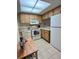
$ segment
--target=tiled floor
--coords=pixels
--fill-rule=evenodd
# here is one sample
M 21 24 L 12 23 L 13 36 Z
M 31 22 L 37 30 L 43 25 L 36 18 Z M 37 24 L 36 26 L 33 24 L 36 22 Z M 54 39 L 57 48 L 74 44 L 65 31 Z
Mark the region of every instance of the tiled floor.
M 37 39 L 39 40 L 35 40 L 35 42 L 37 45 L 39 50 L 38 53 L 38 59 L 61 59 L 61 52 L 58 51 L 54 48 L 48 43 L 44 40 L 42 39 Z M 35 57 L 32 58 L 35 59 Z

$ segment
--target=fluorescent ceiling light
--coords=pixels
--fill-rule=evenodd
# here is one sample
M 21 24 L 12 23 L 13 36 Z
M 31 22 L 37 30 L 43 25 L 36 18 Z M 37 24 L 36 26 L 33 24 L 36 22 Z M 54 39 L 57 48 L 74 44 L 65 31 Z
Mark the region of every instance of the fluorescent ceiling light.
M 21 12 L 31 12 L 32 10 L 32 8 L 26 7 L 21 7 Z
M 33 7 L 34 7 L 35 4 L 37 0 L 20 0 L 21 7 L 22 6 Z
M 39 0 L 36 5 L 34 9 L 31 11 L 34 13 L 40 13 L 41 12 L 49 6 L 50 4 L 46 2 L 42 1 Z
M 20 0 L 21 10 L 22 12 L 30 12 L 31 13 L 32 12 L 32 13 L 39 13 L 41 12 L 45 9 L 50 5 L 49 3 L 40 0 L 38 0 L 38 3 L 37 0 Z M 37 2 L 37 3 L 36 3 Z M 35 5 L 36 4 L 36 5 Z
M 31 11 L 34 13 L 40 13 L 41 11 L 41 9 L 35 9 L 35 8 Z
M 50 4 L 46 2 L 42 1 L 39 0 L 36 5 L 35 8 L 38 8 L 43 10 L 43 9 L 47 8 Z

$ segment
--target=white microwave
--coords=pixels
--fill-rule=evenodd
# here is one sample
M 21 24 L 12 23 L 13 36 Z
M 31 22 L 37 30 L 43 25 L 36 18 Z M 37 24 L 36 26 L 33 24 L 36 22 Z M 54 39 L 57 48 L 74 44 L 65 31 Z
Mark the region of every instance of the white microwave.
M 35 24 L 39 24 L 39 20 L 33 19 L 34 20 L 30 20 L 30 24 L 32 25 Z

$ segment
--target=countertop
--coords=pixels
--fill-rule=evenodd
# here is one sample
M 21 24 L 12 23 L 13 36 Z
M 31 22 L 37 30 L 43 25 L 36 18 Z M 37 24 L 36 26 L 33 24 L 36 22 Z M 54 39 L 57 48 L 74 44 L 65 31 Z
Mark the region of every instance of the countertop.
M 42 26 L 38 29 L 49 30 L 50 32 L 51 28 L 50 26 L 49 26 Z M 31 31 L 32 29 L 30 26 L 30 30 L 28 30 L 28 27 L 20 27 L 18 28 L 23 30 L 26 29 L 24 30 Z
M 40 27 L 40 29 L 47 30 L 49 30 L 49 32 L 51 28 L 49 27 Z

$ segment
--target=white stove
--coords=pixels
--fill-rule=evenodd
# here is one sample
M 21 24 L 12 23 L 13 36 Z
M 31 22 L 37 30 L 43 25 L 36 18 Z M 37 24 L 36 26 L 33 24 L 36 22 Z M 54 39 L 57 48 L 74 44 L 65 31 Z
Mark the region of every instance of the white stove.
M 33 40 L 34 39 L 38 39 L 41 38 L 41 30 L 39 29 L 32 29 L 31 33 L 32 35 Z

